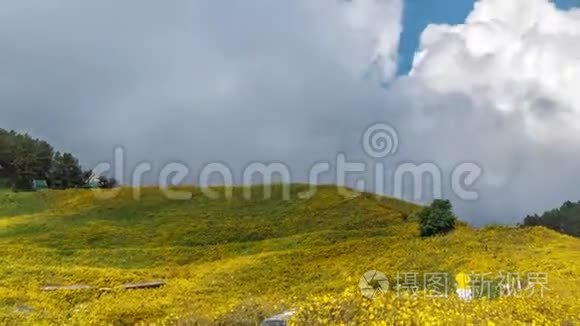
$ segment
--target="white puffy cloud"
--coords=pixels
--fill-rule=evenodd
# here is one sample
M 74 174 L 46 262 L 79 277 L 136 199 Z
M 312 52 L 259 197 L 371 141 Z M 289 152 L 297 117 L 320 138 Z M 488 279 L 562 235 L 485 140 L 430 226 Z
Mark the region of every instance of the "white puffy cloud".
M 359 1 L 347 1 L 347 5 L 344 14 L 350 27 L 359 35 L 361 43 L 367 42 L 371 44 L 361 48 L 364 50 L 371 49 L 370 55 L 372 64 L 376 65 L 382 73 L 382 77 L 387 80 L 395 76 L 397 69 L 397 58 L 400 35 L 402 30 L 402 20 L 403 0 L 361 0 Z
M 355 78 L 359 78 L 364 75 L 376 73 L 381 81 L 385 82 L 394 78 L 397 72 L 397 62 L 400 37 L 402 30 L 403 0 L 334 0 L 332 1 L 308 1 L 304 4 L 315 16 L 318 23 L 315 32 L 322 34 L 329 47 L 333 52 L 329 54 L 329 60 L 339 60 L 352 73 Z
M 468 95 L 479 105 L 485 105 L 506 115 L 517 115 L 523 122 L 528 136 L 544 144 L 555 144 L 571 140 L 580 141 L 580 93 L 577 88 L 580 83 L 580 10 L 563 11 L 547 0 L 482 0 L 475 3 L 474 9 L 463 24 L 454 26 L 444 25 L 430 25 L 421 36 L 420 50 L 416 53 L 411 75 L 422 80 L 434 90 L 445 93 L 457 92 Z
M 463 161 L 476 162 L 484 172 L 476 187 L 481 198 L 477 202 L 454 201 L 461 215 L 474 222 L 518 222 L 524 214 L 538 212 L 558 206 L 565 200 L 580 200 L 580 189 L 573 185 L 580 183 L 580 173 L 575 162 L 580 161 L 580 153 L 572 149 L 580 147 L 580 32 L 580 10 L 560 10 L 547 0 L 479 0 L 463 25 L 430 25 L 423 32 L 410 76 L 400 78 L 389 92 L 389 97 L 398 99 L 399 114 L 395 120 L 400 129 L 404 147 L 402 155 L 409 160 L 434 162 L 448 171 L 455 163 Z M 454 198 L 449 190 L 445 195 Z

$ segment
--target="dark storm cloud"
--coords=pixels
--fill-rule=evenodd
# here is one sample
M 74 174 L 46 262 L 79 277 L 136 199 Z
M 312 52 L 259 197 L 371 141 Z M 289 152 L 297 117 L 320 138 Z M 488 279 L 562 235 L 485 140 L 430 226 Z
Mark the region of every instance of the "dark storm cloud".
M 87 167 L 111 158 L 114 146 L 125 147 L 129 168 L 144 160 L 152 162 L 156 169 L 171 161 L 186 162 L 194 172 L 211 160 L 226 162 L 237 172 L 251 161 L 283 161 L 292 167 L 295 181 L 304 181 L 311 165 L 320 160 L 334 160 L 338 151 L 348 153 L 350 158 L 369 160 L 361 150 L 360 139 L 365 127 L 374 122 L 389 122 L 399 130 L 401 140 L 399 156 L 388 158 L 389 169 L 401 161 L 435 162 L 447 171 L 459 162 L 474 161 L 483 167 L 484 177 L 478 184 L 481 200 L 467 203 L 454 198 L 460 214 L 469 220 L 511 222 L 528 212 L 555 206 L 565 199 L 580 198 L 576 185 L 580 179 L 569 159 L 578 159 L 568 151 L 533 144 L 522 131 L 520 118 L 479 109 L 461 94 L 442 96 L 412 79 L 399 79 L 387 90 L 372 80 L 364 80 L 343 63 L 352 57 L 358 59 L 357 47 L 364 43 L 351 36 L 334 11 L 321 16 L 308 9 L 304 2 L 244 1 L 95 1 L 91 2 L 25 0 L 0 3 L 0 128 L 17 129 L 48 140 L 58 148 L 76 153 Z
M 314 34 L 304 34 L 316 22 L 300 5 L 276 4 L 266 1 L 232 3 L 176 1 L 169 3 L 150 1 L 105 1 L 89 3 L 58 1 L 47 4 L 41 1 L 24 1 L 2 4 L 0 64 L 2 68 L 0 98 L 3 127 L 24 130 L 53 141 L 62 147 L 79 153 L 87 163 L 93 163 L 111 152 L 114 144 L 125 146 L 133 152 L 134 158 L 155 160 L 178 157 L 200 161 L 224 157 L 228 159 L 258 159 L 265 156 L 255 154 L 279 150 L 285 153 L 302 146 L 292 144 L 320 128 L 333 128 L 334 122 L 343 120 L 337 115 L 350 115 L 350 107 L 344 102 L 356 103 L 348 94 L 336 96 L 335 89 L 357 84 L 329 55 L 338 49 L 319 47 L 325 39 Z

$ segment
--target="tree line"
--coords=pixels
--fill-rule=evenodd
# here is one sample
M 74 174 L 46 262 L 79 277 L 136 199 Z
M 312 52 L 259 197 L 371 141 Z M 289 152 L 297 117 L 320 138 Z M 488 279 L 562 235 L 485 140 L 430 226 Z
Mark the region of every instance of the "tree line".
M 93 177 L 92 171 L 83 171 L 78 159 L 70 153 L 62 153 L 56 150 L 47 142 L 13 130 L 9 131 L 0 128 L 0 183 L 15 190 L 31 190 L 33 186 L 33 180 L 46 180 L 49 188 L 62 189 L 80 187 L 85 187 Z M 96 185 L 105 188 L 116 186 L 116 180 L 100 176 Z
M 580 202 L 575 202 L 567 201 L 559 208 L 548 211 L 540 215 L 535 214 L 533 215 L 529 215 L 525 217 L 521 226 L 525 227 L 528 226 L 544 226 L 558 232 L 571 235 L 576 237 L 580 237 Z

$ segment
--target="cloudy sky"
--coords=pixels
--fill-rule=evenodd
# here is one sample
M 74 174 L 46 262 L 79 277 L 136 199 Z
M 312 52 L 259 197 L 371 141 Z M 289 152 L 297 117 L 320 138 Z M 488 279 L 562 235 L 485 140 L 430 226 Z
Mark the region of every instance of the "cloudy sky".
M 170 161 L 185 162 L 191 169 L 191 183 L 205 162 L 222 161 L 238 171 L 252 161 L 281 161 L 291 167 L 294 181 L 305 181 L 309 166 L 319 161 L 333 161 L 338 153 L 345 153 L 349 159 L 376 163 L 362 151 L 361 136 L 367 126 L 382 121 L 398 130 L 399 144 L 397 153 L 379 161 L 392 171 L 403 162 L 438 164 L 444 173 L 444 196 L 452 199 L 460 216 L 475 223 L 516 222 L 524 215 L 558 206 L 565 200 L 580 200 L 580 91 L 580 13 L 578 0 L 483 0 L 475 2 L 467 0 L 426 1 L 420 0 L 223 1 L 219 0 L 171 1 L 126 0 L 122 1 L 26 0 L 14 1 L 0 0 L 0 128 L 15 129 L 47 140 L 58 148 L 75 153 L 87 168 L 111 159 L 116 145 L 125 148 L 128 168 L 146 160 L 158 169 Z M 475 162 L 484 172 L 473 187 L 480 194 L 477 201 L 462 201 L 450 191 L 448 173 L 461 162 Z

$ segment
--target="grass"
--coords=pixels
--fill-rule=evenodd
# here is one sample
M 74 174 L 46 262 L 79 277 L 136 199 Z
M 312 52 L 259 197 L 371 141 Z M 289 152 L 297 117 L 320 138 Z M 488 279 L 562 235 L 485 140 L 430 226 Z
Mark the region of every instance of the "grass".
M 29 192 L 15 193 L 8 189 L 0 189 L 0 217 L 8 217 L 27 214 L 40 211 L 46 208 L 46 201 L 44 193 L 37 193 Z
M 187 188 L 194 196 L 188 201 L 169 201 L 157 189 L 143 189 L 141 201 L 133 201 L 131 189 L 124 189 L 112 200 L 100 201 L 88 190 L 51 191 L 38 193 L 0 193 L 0 324 L 188 324 L 254 324 L 266 317 L 290 308 L 298 308 L 297 324 L 378 324 L 385 323 L 446 324 L 461 321 L 452 312 L 462 312 L 474 320 L 485 319 L 514 324 L 537 320 L 544 324 L 573 320 L 579 306 L 579 240 L 541 228 L 521 229 L 502 227 L 473 229 L 463 224 L 446 236 L 423 239 L 418 236 L 418 226 L 412 217 L 421 207 L 397 200 L 365 194 L 346 198 L 333 187 L 321 187 L 313 198 L 303 199 L 299 195 L 309 188 L 305 185 L 292 185 L 290 201 L 282 200 L 279 188 L 271 199 L 263 199 L 260 187 L 253 189 L 253 200 L 244 199 L 241 188 L 236 188 L 232 199 L 209 200 L 198 188 Z M 357 291 L 360 276 L 367 270 L 381 270 L 391 279 L 400 271 L 456 273 L 460 271 L 494 272 L 548 272 L 550 290 L 542 301 L 538 298 L 522 299 L 502 298 L 465 303 L 452 298 L 436 301 L 410 298 L 402 299 L 387 295 L 373 301 L 363 299 Z M 85 284 L 113 289 L 109 291 L 40 292 L 41 285 Z M 156 290 L 123 291 L 118 288 L 122 283 L 164 279 L 168 285 Z

